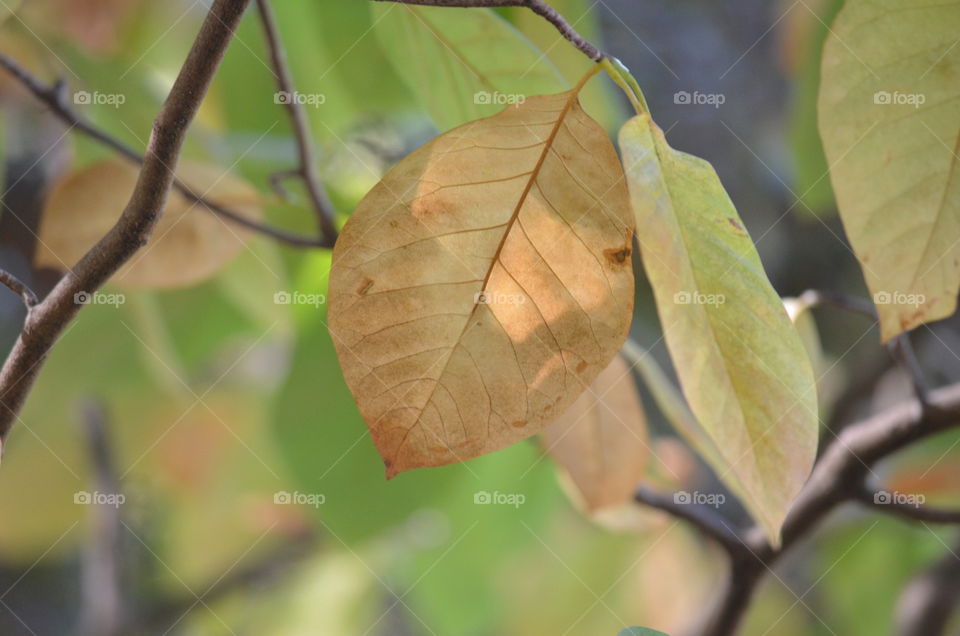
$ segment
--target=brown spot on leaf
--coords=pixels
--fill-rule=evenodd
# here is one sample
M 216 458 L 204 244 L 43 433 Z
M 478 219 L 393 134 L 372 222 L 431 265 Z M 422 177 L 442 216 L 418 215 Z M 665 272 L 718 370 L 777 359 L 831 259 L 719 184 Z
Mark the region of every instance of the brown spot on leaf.
M 451 204 L 448 200 L 439 196 L 429 195 L 418 199 L 413 202 L 410 207 L 410 211 L 414 218 L 422 220 L 427 218 L 444 216 L 455 211 L 457 206 Z
M 586 369 L 588 365 L 586 361 L 582 361 L 577 365 L 576 370 L 576 372 L 582 374 Z
M 613 248 L 604 250 L 605 257 L 612 263 L 619 266 L 628 262 L 631 254 L 631 247 L 629 244 L 619 248 Z
M 362 296 L 366 294 L 373 285 L 374 281 L 369 278 L 364 278 L 357 290 L 357 294 Z
M 522 428 L 526 426 L 527 422 L 520 420 L 511 423 L 511 426 L 515 428 Z
M 739 233 L 745 234 L 746 230 L 740 221 L 736 219 L 731 217 L 727 217 L 728 223 L 736 229 Z

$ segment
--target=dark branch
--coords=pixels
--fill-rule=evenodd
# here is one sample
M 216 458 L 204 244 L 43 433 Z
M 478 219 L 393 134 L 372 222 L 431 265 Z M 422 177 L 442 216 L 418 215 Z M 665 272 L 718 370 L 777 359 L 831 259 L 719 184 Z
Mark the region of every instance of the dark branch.
M 869 301 L 864 299 L 826 290 L 815 290 L 811 289 L 804 292 L 798 297 L 798 301 L 810 308 L 827 305 L 865 316 L 877 320 L 878 316 L 874 307 Z
M 38 303 L 38 299 L 35 293 L 25 284 L 12 274 L 4 270 L 0 269 L 0 282 L 13 291 L 21 296 L 27 308 L 30 309 Z
M 565 18 L 543 0 L 374 0 L 376 1 L 415 5 L 455 8 L 487 8 L 520 7 L 528 8 L 548 21 L 559 31 L 561 35 L 594 62 L 598 62 L 607 57 L 605 53 L 581 36 Z
M 0 65 L 24 86 L 39 101 L 45 105 L 64 123 L 90 138 L 111 149 L 130 161 L 142 166 L 145 158 L 131 147 L 94 126 L 72 107 L 65 83 L 61 81 L 48 85 L 37 79 L 6 54 L 0 53 Z M 288 245 L 300 247 L 332 247 L 332 241 L 301 236 L 248 218 L 224 206 L 200 196 L 181 180 L 174 178 L 173 186 L 191 202 L 200 204 L 214 213 L 239 225 L 271 237 Z
M 308 122 L 303 105 L 295 98 L 296 93 L 275 19 L 268 0 L 256 0 L 266 38 L 271 60 L 277 79 L 277 85 L 281 93 L 287 96 L 283 103 L 289 114 L 298 151 L 298 168 L 284 173 L 295 174 L 301 178 L 306 188 L 311 204 L 316 215 L 320 233 L 331 246 L 336 241 L 337 231 L 334 220 L 334 208 L 317 175 L 315 156 L 311 140 Z M 279 182 L 272 178 L 275 189 Z
M 795 501 L 783 525 L 780 548 L 774 548 L 767 542 L 761 529 L 756 526 L 739 534 L 749 558 L 740 558 L 741 551 L 733 552 L 731 574 L 720 601 L 707 618 L 701 633 L 705 636 L 725 636 L 734 633 L 758 584 L 768 569 L 833 510 L 844 502 L 862 500 L 863 485 L 874 464 L 914 442 L 940 433 L 960 425 L 960 383 L 931 392 L 929 410 L 916 400 L 904 402 L 872 417 L 850 425 L 824 450 L 810 477 Z M 716 523 L 705 524 L 702 518 L 693 519 L 683 506 L 675 508 L 646 496 L 637 499 L 690 521 L 717 539 Z M 726 546 L 729 537 L 724 536 L 720 541 Z
M 734 530 L 729 527 L 715 511 L 706 506 L 693 503 L 677 503 L 672 494 L 659 493 L 640 485 L 635 491 L 634 498 L 638 502 L 685 520 L 693 525 L 706 535 L 714 540 L 732 556 L 744 556 L 748 548 Z
M 174 173 L 189 124 L 195 117 L 249 0 L 215 0 L 202 24 L 200 31 L 153 125 L 142 168 L 130 200 L 115 225 L 55 286 L 46 297 L 29 312 L 23 329 L 0 371 L 0 442 L 5 441 L 51 348 L 84 304 L 75 301 L 78 294 L 96 291 L 138 250 L 146 244 L 165 207 L 169 191 L 174 182 Z
M 914 392 L 918 399 L 925 408 L 930 408 L 929 392 L 908 334 L 904 332 L 887 344 L 889 352 L 897 363 L 910 377 Z M 811 308 L 824 305 L 828 305 L 865 316 L 875 321 L 879 320 L 876 309 L 870 301 L 860 298 L 847 296 L 836 292 L 820 290 L 808 290 L 797 298 L 806 307 Z
M 929 389 L 918 361 L 908 333 L 901 333 L 893 340 L 887 343 L 891 354 L 901 368 L 906 372 L 910 379 L 914 393 L 925 409 L 932 408 L 929 398 Z
M 898 500 L 898 493 L 892 493 L 884 491 L 876 491 L 868 488 L 864 488 L 855 494 L 856 499 L 864 505 L 876 511 L 888 514 L 912 521 L 922 521 L 940 524 L 960 524 L 960 510 L 951 510 L 925 506 L 918 503 L 916 505 Z

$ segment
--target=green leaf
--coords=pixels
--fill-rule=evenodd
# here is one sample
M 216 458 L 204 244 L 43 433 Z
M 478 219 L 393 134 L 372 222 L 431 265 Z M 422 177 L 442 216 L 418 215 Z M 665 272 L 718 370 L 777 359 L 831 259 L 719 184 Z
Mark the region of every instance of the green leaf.
M 960 281 L 960 51 L 955 41 L 960 30 L 960 11 L 955 4 L 894 0 L 848 0 L 839 15 L 824 48 L 823 73 L 819 104 L 820 126 L 842 220 L 880 314 L 881 336 L 884 341 L 921 324 L 953 315 Z
M 318 310 L 307 305 L 311 317 L 302 314 L 298 320 L 298 333 L 289 375 L 279 392 L 274 409 L 274 431 L 279 451 L 297 487 L 303 492 L 322 494 L 325 498 L 324 506 L 316 510 L 317 516 L 334 535 L 347 542 L 373 537 L 392 525 L 399 524 L 422 507 L 431 505 L 443 493 L 471 475 L 456 467 L 441 468 L 434 472 L 421 471 L 390 483 L 383 478 L 382 462 L 369 439 L 369 435 L 340 371 L 325 321 L 327 315 L 323 306 Z
M 790 122 L 788 128 L 788 135 L 795 166 L 795 191 L 800 203 L 794 209 L 800 216 L 815 217 L 833 216 L 835 201 L 828 173 L 828 167 L 818 130 L 817 103 L 821 75 L 820 71 L 823 45 L 829 31 L 831 23 L 842 6 L 844 0 L 824 0 L 822 8 L 816 5 L 812 8 L 796 6 L 794 10 L 812 12 L 814 8 L 820 9 L 820 15 L 814 14 L 809 17 L 809 32 L 801 49 L 802 61 L 794 86 L 794 92 L 790 109 Z
M 764 270 L 751 240 L 712 167 L 705 161 L 673 150 L 647 114 L 632 118 L 621 130 L 620 141 L 645 269 L 653 287 L 665 338 L 684 393 L 695 416 L 728 466 L 718 475 L 736 491 L 775 544 L 787 510 L 809 474 L 816 453 L 817 427 L 815 383 L 807 354 Z
M 395 68 L 442 131 L 495 114 L 506 106 L 533 95 L 559 93 L 570 87 L 550 61 L 509 23 L 488 9 L 459 10 L 447 8 L 374 3 L 374 30 Z

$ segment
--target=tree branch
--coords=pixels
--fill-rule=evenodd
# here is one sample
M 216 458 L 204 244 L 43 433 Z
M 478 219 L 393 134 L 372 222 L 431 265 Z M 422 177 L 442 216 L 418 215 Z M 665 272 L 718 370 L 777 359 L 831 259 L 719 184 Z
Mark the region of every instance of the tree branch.
M 924 408 L 931 408 L 928 389 L 908 334 L 903 332 L 894 339 L 887 343 L 888 350 L 897 363 L 909 376 L 916 396 Z M 873 304 L 866 299 L 851 297 L 835 292 L 820 290 L 807 290 L 797 298 L 805 306 L 809 308 L 825 305 L 829 305 L 868 317 L 875 321 L 879 320 L 878 314 Z
M 154 123 L 143 164 L 131 198 L 114 227 L 58 282 L 45 299 L 30 311 L 23 328 L 0 372 L 0 451 L 51 348 L 83 305 L 75 300 L 76 294 L 98 290 L 138 249 L 146 244 L 164 208 L 169 191 L 174 182 L 174 172 L 188 127 L 198 110 L 249 0 L 214 0 L 175 82 Z
M 311 140 L 308 122 L 303 106 L 296 98 L 291 74 L 274 16 L 268 0 L 256 0 L 270 55 L 272 65 L 277 77 L 277 85 L 281 94 L 285 94 L 288 98 L 282 101 L 289 114 L 298 151 L 298 168 L 282 174 L 299 176 L 305 185 L 311 204 L 316 215 L 320 233 L 331 246 L 336 241 L 337 231 L 334 220 L 334 208 L 316 173 L 315 155 Z M 271 180 L 276 190 L 279 177 L 275 175 Z
M 38 302 L 37 296 L 29 287 L 8 271 L 0 269 L 0 282 L 13 291 L 21 296 L 28 310 L 33 308 Z
M 560 34 L 591 60 L 595 62 L 599 62 L 608 56 L 597 47 L 582 37 L 564 17 L 543 0 L 374 0 L 382 2 L 393 2 L 403 4 L 457 8 L 486 8 L 525 7 L 547 20 L 558 30 Z
M 0 65 L 25 87 L 36 99 L 46 106 L 62 121 L 82 134 L 113 150 L 123 157 L 136 164 L 143 165 L 145 158 L 131 147 L 94 126 L 71 106 L 66 83 L 59 81 L 48 85 L 36 78 L 14 60 L 0 51 Z M 248 218 L 224 206 L 200 196 L 186 184 L 175 177 L 172 185 L 192 203 L 200 204 L 212 212 L 241 226 L 262 234 L 289 245 L 299 247 L 332 247 L 333 241 L 325 237 L 318 239 L 298 235 Z
M 747 556 L 748 552 L 744 543 L 734 530 L 725 523 L 722 518 L 707 506 L 692 503 L 686 504 L 676 502 L 672 495 L 656 492 L 641 485 L 635 490 L 634 499 L 638 502 L 668 513 L 673 516 L 686 520 L 707 536 L 713 539 L 734 558 Z
M 865 506 L 875 511 L 885 513 L 905 519 L 915 521 L 923 521 L 941 524 L 960 524 L 960 510 L 953 510 L 917 505 L 912 505 L 892 498 L 893 494 L 883 491 L 876 491 L 865 487 L 858 490 L 854 495 L 855 499 Z
M 824 450 L 804 487 L 794 502 L 782 528 L 780 548 L 774 548 L 767 542 L 761 529 L 756 526 L 739 535 L 750 558 L 733 558 L 727 585 L 720 601 L 707 618 L 700 633 L 706 636 L 727 636 L 734 633 L 758 584 L 768 569 L 786 552 L 798 543 L 835 508 L 845 502 L 861 499 L 865 480 L 874 464 L 910 444 L 960 425 L 960 382 L 931 392 L 930 403 L 933 408 L 926 409 L 918 400 L 906 401 L 872 417 L 850 425 Z M 702 519 L 692 520 L 699 527 L 704 528 Z M 689 520 L 678 511 L 668 511 Z M 718 539 L 726 544 L 727 538 Z

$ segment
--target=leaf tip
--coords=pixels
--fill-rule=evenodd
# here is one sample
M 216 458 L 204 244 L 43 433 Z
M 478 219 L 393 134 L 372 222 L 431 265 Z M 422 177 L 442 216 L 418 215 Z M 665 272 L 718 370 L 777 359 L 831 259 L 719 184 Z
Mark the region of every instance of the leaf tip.
M 387 458 L 383 458 L 383 462 L 385 470 L 385 476 L 388 481 L 392 480 L 395 477 L 400 474 L 404 470 L 402 468 L 397 466 L 396 463 Z

